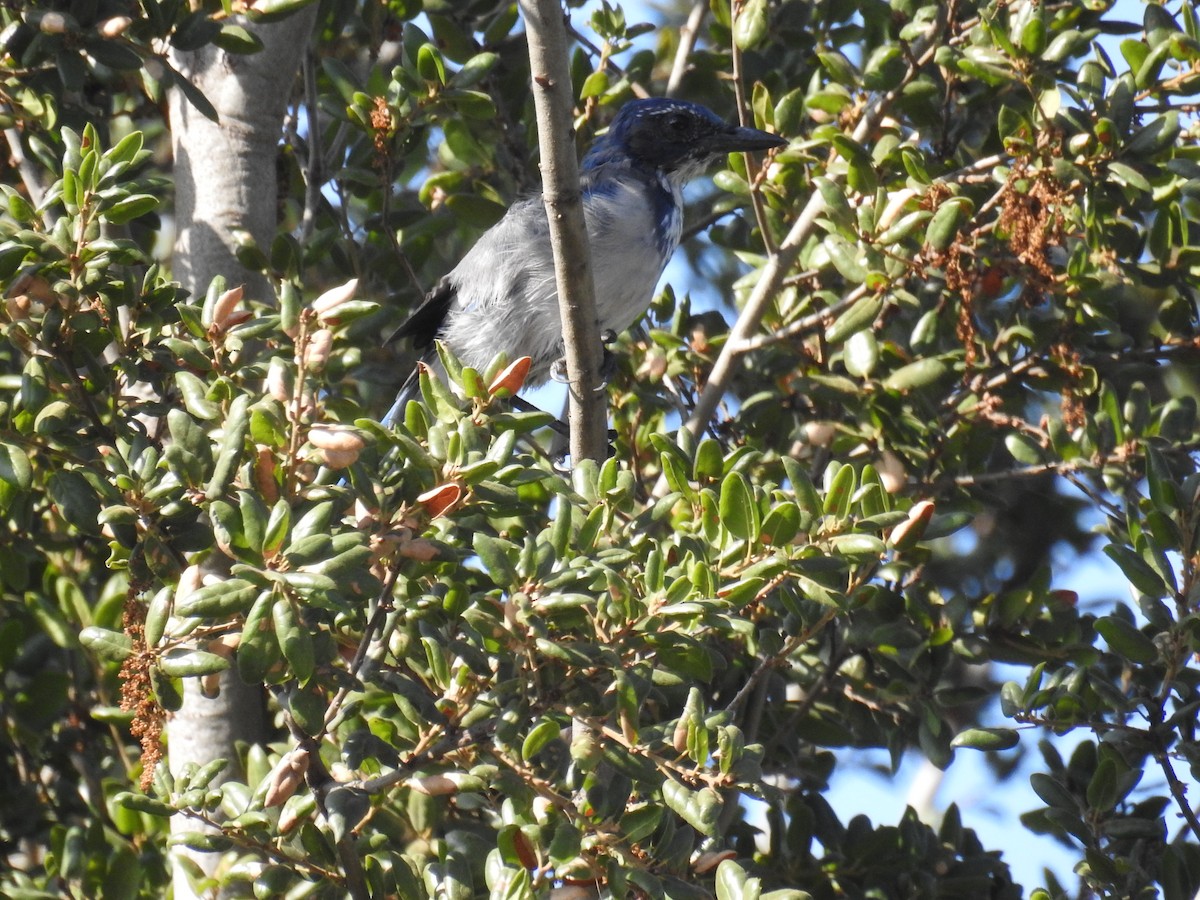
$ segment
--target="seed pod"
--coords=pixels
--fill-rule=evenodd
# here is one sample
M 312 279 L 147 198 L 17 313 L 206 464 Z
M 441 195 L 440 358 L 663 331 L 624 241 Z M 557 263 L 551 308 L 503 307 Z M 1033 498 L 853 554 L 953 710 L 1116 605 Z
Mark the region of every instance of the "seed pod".
M 888 544 L 896 550 L 907 550 L 916 544 L 922 537 L 934 512 L 934 505 L 932 501 L 924 500 L 914 504 L 909 513 L 907 519 L 899 523 L 893 528 L 888 537 Z
M 462 496 L 462 489 L 459 485 L 452 483 L 446 483 L 437 486 L 423 493 L 417 497 L 417 502 L 421 504 L 432 519 L 443 514 L 458 503 Z
M 39 29 L 46 34 L 62 34 L 67 31 L 68 23 L 67 17 L 60 12 L 50 11 L 42 14 L 37 22 Z
M 303 354 L 303 363 L 311 371 L 321 371 L 327 363 L 332 349 L 333 335 L 331 331 L 323 328 L 313 332 Z
M 244 291 L 242 285 L 223 291 L 213 304 L 210 325 L 215 326 L 223 319 L 229 316 L 243 299 Z
M 881 455 L 875 466 L 876 471 L 885 490 L 893 494 L 903 489 L 907 480 L 907 473 L 903 462 L 891 451 L 885 450 Z
M 359 280 L 354 278 L 339 286 L 326 291 L 315 300 L 312 305 L 313 311 L 323 323 L 328 323 L 337 318 L 332 315 L 338 307 L 354 298 Z
M 502 398 L 516 394 L 523 386 L 531 365 L 531 357 L 525 356 L 516 360 L 500 371 L 488 386 L 487 391 L 488 395 L 492 397 L 498 396 Z
M 817 447 L 827 447 L 831 445 L 836 434 L 836 425 L 828 421 L 807 422 L 802 429 L 808 444 Z
M 300 748 L 295 748 L 283 756 L 270 775 L 270 784 L 263 801 L 264 809 L 282 805 L 291 797 L 302 782 L 310 764 L 310 751 Z
M 101 35 L 106 38 L 111 39 L 121 36 L 128 28 L 132 23 L 132 19 L 128 16 L 114 16 L 104 21 L 98 26 L 98 30 Z
M 332 469 L 346 468 L 356 462 L 361 451 L 365 446 L 365 440 L 357 433 L 348 429 L 325 426 L 311 428 L 308 435 L 309 443 L 318 450 L 317 459 L 324 465 Z
M 267 392 L 274 399 L 281 403 L 287 403 L 291 398 L 291 391 L 286 363 L 282 359 L 273 358 L 269 366 L 266 381 Z

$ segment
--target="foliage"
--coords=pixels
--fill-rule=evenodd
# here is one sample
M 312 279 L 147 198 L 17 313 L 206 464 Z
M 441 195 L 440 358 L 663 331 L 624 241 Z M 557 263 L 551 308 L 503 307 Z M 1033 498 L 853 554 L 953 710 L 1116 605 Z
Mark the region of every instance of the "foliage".
M 1190 0 L 1123 24 L 1105 3 L 713 3 L 696 46 L 686 44 L 676 8 L 652 39 L 615 4 L 571 16 L 582 34 L 572 61 L 584 138 L 638 87 L 661 94 L 681 53 L 679 92 L 728 113 L 739 97 L 755 121 L 792 139 L 765 167 L 734 157 L 690 210 L 717 248 L 688 253 L 741 308 L 766 286 L 770 302 L 751 339 L 737 342 L 723 316 L 668 288 L 619 351 L 612 458 L 566 472 L 545 452 L 547 415 L 509 410 L 514 369 L 454 370 L 460 394 L 429 378 L 395 430 L 376 423 L 402 367 L 378 338 L 518 192 L 535 185 L 525 52 L 515 5 L 329 3 L 280 162 L 286 188 L 276 242 L 241 252 L 276 284 L 276 297 L 249 297 L 217 280 L 204 297 L 185 297 L 153 254 L 169 184 L 158 151 L 162 89 L 182 86 L 161 43 L 255 53 L 255 29 L 287 5 L 255 5 L 246 21 L 221 8 L 146 1 L 132 20 L 122 4 L 4 9 L 0 85 L 13 169 L 3 172 L 0 273 L 6 296 L 0 357 L 0 662 L 3 673 L 0 810 L 6 896 L 160 896 L 168 879 L 167 818 L 220 824 L 185 840 L 226 860 L 219 877 L 235 895 L 789 897 L 1020 897 L 1000 848 L 985 848 L 952 805 L 934 826 L 910 809 L 899 822 L 846 821 L 827 797 L 841 747 L 920 753 L 940 768 L 983 752 L 1002 779 L 1041 736 L 1028 829 L 1077 850 L 1078 896 L 1191 898 L 1200 886 L 1200 826 L 1185 793 L 1196 771 L 1198 537 L 1196 252 L 1190 243 L 1200 171 L 1190 97 L 1200 88 L 1200 32 Z M 240 751 L 244 781 L 215 766 L 173 777 L 159 761 L 162 719 L 180 703 L 182 682 L 231 668 L 269 697 L 276 740 Z M 1081 609 L 1072 590 L 1050 588 L 1055 552 L 1092 546 L 1092 528 L 1135 598 Z M 721 353 L 737 354 L 726 416 L 697 438 L 681 428 Z M 1024 667 L 1021 681 L 996 684 L 992 663 Z M 1050 874 L 1034 896 L 1071 896 Z M 1078 741 L 1064 760 L 1054 736 Z

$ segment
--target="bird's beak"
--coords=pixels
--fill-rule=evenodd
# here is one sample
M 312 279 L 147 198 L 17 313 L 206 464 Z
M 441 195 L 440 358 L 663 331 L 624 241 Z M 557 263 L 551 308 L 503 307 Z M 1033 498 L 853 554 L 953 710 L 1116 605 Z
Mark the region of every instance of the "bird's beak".
M 753 128 L 731 126 L 726 130 L 713 135 L 709 139 L 709 150 L 713 153 L 722 153 L 760 151 L 786 146 L 788 141 L 778 136 Z

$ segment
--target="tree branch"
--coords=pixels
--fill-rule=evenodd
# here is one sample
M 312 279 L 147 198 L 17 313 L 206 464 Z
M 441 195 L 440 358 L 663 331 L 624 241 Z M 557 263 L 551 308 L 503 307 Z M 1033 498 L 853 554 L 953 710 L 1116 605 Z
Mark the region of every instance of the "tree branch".
M 559 0 L 520 0 L 519 6 L 526 23 L 539 136 L 544 201 L 549 222 L 554 259 L 569 390 L 570 449 L 573 460 L 602 460 L 606 452 L 606 411 L 600 384 L 601 347 L 589 248 L 573 136 L 573 102 L 565 26 Z
M 31 203 L 35 207 L 40 207 L 44 199 L 47 187 L 40 170 L 25 153 L 20 130 L 14 125 L 2 131 L 8 145 L 10 158 L 17 167 Z M 57 219 L 57 215 L 47 211 L 48 221 L 50 225 Z
M 735 323 L 698 400 L 695 410 L 685 426 L 695 436 L 702 434 L 723 399 L 733 374 L 734 366 L 746 343 L 757 330 L 774 299 L 825 209 L 825 204 L 819 192 L 814 192 L 775 254 L 770 256 L 745 307 Z M 944 25 L 939 21 L 931 24 L 913 48 L 915 60 L 906 76 L 897 87 L 867 105 L 852 135 L 853 140 L 862 142 L 874 131 L 884 114 L 935 48 L 933 39 Z
M 679 43 L 665 91 L 665 96 L 674 97 L 678 92 L 687 69 L 688 60 L 697 40 L 700 28 L 708 11 L 709 5 L 705 0 L 696 0 L 685 23 L 679 30 Z

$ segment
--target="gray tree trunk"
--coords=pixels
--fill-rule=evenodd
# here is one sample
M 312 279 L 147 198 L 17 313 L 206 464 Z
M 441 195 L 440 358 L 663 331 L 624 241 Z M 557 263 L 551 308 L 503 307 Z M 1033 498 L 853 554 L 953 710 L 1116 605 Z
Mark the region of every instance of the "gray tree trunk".
M 214 276 L 223 275 L 229 286 L 245 285 L 247 298 L 270 299 L 272 290 L 264 277 L 241 266 L 235 257 L 237 231 L 248 233 L 262 249 L 268 249 L 276 228 L 276 160 L 286 104 L 317 13 L 315 5 L 274 24 L 245 25 L 265 43 L 263 51 L 250 55 L 233 55 L 211 46 L 189 53 L 172 52 L 171 64 L 204 94 L 218 112 L 219 122 L 210 121 L 176 89 L 170 92 L 169 114 L 175 165 L 176 233 L 173 274 L 194 296 L 203 296 Z M 168 724 L 168 758 L 173 774 L 189 763 L 204 764 L 219 757 L 231 760 L 230 775 L 238 772 L 235 741 L 262 742 L 265 734 L 264 698 L 259 687 L 246 687 L 232 670 L 222 675 L 219 697 L 205 698 L 196 679 L 185 679 L 184 703 Z M 178 900 L 196 897 L 181 858 L 174 863 L 174 897 Z M 222 862 L 219 854 L 189 851 L 177 849 L 210 876 Z M 197 831 L 195 821 L 179 815 L 171 819 L 173 831 Z

